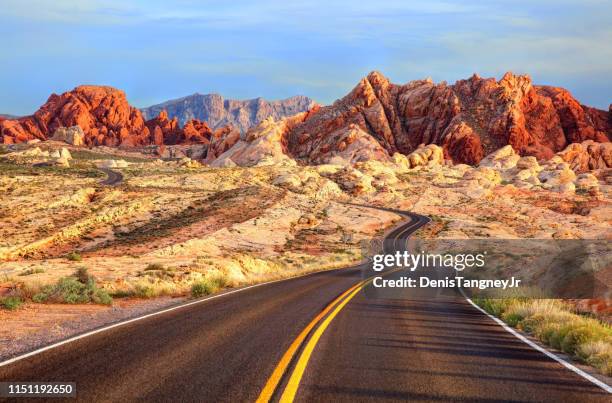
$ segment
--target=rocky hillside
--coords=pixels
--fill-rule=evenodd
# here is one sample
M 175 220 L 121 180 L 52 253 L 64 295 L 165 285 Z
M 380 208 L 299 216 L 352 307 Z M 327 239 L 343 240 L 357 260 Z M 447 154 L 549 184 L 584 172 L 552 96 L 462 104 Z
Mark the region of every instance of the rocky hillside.
M 259 98 L 244 101 L 225 99 L 219 94 L 196 94 L 177 99 L 170 100 L 160 104 L 141 109 L 145 119 L 151 119 L 159 115 L 161 111 L 166 110 L 170 118 L 177 118 L 180 126 L 187 124 L 190 120 L 195 119 L 206 122 L 211 128 L 215 129 L 225 126 L 230 125 L 244 132 L 267 118 L 272 117 L 276 120 L 302 112 L 306 111 L 315 105 L 314 101 L 304 96 L 297 96 L 277 101 L 269 101 Z
M 182 126 L 179 118 L 161 110 L 157 116 L 145 120 L 141 111 L 129 105 L 124 92 L 110 87 L 82 86 L 60 95 L 53 94 L 34 115 L 16 119 L 0 120 L 0 142 L 11 143 L 50 138 L 59 127 L 81 126 L 85 145 L 128 146 L 175 144 L 206 144 L 205 161 L 219 165 L 251 165 L 266 157 L 276 160 L 286 158 L 317 164 L 339 159 L 352 163 L 372 159 L 387 161 L 396 153 L 408 155 L 423 144 L 436 144 L 442 147 L 445 159 L 475 165 L 486 155 L 509 144 L 520 154 L 547 160 L 571 144 L 592 141 L 599 143 L 609 142 L 612 137 L 612 106 L 606 111 L 581 105 L 567 90 L 555 87 L 533 85 L 528 76 L 520 76 L 509 73 L 499 80 L 474 76 L 451 85 L 424 80 L 413 81 L 403 85 L 394 84 L 377 72 L 371 72 L 350 93 L 330 106 L 314 106 L 307 111 L 280 119 L 275 116 L 307 108 L 311 101 L 303 97 L 294 104 L 282 106 L 260 100 L 248 101 L 249 108 L 241 109 L 234 104 L 219 97 L 209 111 L 222 120 L 210 125 L 200 119 L 191 119 Z M 248 130 L 241 138 L 239 129 L 231 126 L 217 127 L 221 122 L 229 123 L 230 116 L 236 117 L 239 128 L 261 119 L 260 124 Z M 598 161 L 605 160 L 597 156 L 588 158 Z M 593 164 L 585 160 L 576 164 Z
M 241 144 L 235 149 L 236 155 L 229 153 L 224 156 L 239 164 L 245 155 L 273 154 L 276 149 L 262 150 L 264 142 L 258 139 L 271 133 L 280 139 L 284 153 L 303 162 L 322 163 L 338 158 L 351 162 L 356 162 L 370 159 L 387 160 L 396 152 L 407 155 L 423 144 L 436 144 L 443 147 L 445 158 L 464 163 L 476 164 L 486 155 L 509 144 L 521 155 L 530 155 L 542 159 L 548 159 L 571 144 L 592 140 L 596 142 L 608 142 L 612 136 L 612 109 L 605 111 L 583 106 L 564 89 L 553 87 L 533 85 L 529 77 L 508 73 L 499 81 L 493 78 L 482 78 L 476 75 L 451 85 L 444 82 L 436 84 L 429 80 L 416 80 L 403 85 L 393 84 L 379 72 L 372 72 L 357 85 L 349 94 L 332 105 L 313 109 L 307 113 L 288 118 L 281 122 L 265 122 L 247 134 L 246 139 L 257 151 L 247 151 L 247 144 Z M 253 163 L 250 157 L 245 163 Z
M 122 146 L 134 146 L 156 144 L 207 144 L 215 134 L 206 123 L 196 120 L 191 120 L 181 128 L 176 118 L 170 120 L 164 111 L 156 117 L 145 122 L 140 110 L 129 105 L 124 92 L 108 86 L 80 86 L 60 95 L 52 94 L 44 105 L 32 115 L 17 119 L 0 121 L 0 143 L 17 143 L 35 139 L 45 140 L 52 137 L 55 131 L 61 127 L 79 126 L 84 134 L 84 144 L 89 145 Z M 232 130 L 226 128 L 218 132 L 218 137 Z

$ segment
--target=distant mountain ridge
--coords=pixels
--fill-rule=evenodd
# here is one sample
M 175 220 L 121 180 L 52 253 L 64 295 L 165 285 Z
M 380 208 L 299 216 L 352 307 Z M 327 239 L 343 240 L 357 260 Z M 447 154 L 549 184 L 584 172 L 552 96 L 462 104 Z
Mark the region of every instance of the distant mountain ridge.
M 180 98 L 171 100 L 155 105 L 141 109 L 144 119 L 152 119 L 160 114 L 165 109 L 170 119 L 177 118 L 181 127 L 191 120 L 195 119 L 206 122 L 213 130 L 230 125 L 245 133 L 249 128 L 258 124 L 267 118 L 272 117 L 276 120 L 309 110 L 316 104 L 313 100 L 305 96 L 294 96 L 283 100 L 269 101 L 262 98 L 258 98 L 247 100 L 238 100 L 226 99 L 219 94 L 203 94 L 195 93 L 195 94 Z
M 17 119 L 18 117 L 19 116 L 8 114 L 0 114 L 0 118 L 5 119 Z

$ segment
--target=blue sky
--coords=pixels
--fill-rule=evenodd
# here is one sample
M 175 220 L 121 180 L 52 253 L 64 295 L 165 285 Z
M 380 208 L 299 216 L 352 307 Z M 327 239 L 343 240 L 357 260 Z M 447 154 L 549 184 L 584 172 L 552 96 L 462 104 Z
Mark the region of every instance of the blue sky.
M 140 107 L 193 93 L 218 92 L 229 98 L 245 99 L 260 96 L 273 100 L 303 93 L 322 103 L 329 103 L 345 94 L 370 70 L 379 70 L 397 84 L 425 77 L 452 82 L 477 72 L 482 76 L 501 77 L 506 70 L 530 74 L 536 83 L 563 86 L 573 92 L 583 103 L 607 109 L 612 100 L 612 2 L 595 0 L 432 1 L 249 1 L 235 0 L 231 1 L 23 0 L 2 0 L 0 11 L 0 113 L 26 114 L 35 111 L 52 92 L 61 93 L 80 84 L 104 84 L 124 89 L 131 103 Z

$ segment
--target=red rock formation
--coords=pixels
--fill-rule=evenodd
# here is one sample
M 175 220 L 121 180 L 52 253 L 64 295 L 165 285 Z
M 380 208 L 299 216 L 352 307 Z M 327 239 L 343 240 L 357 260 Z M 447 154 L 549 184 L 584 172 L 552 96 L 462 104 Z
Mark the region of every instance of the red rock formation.
M 570 164 L 571 168 L 577 172 L 586 172 L 591 170 L 612 168 L 612 143 L 608 142 L 600 143 L 588 140 L 581 143 L 573 143 L 563 150 L 556 154 L 564 161 Z
M 564 89 L 545 86 L 534 86 L 528 76 L 519 76 L 508 73 L 499 81 L 492 78 L 483 79 L 476 75 L 451 85 L 424 80 L 413 81 L 403 85 L 393 84 L 379 73 L 373 72 L 363 79 L 348 95 L 329 106 L 314 108 L 298 117 L 285 119 L 280 137 L 283 152 L 307 162 L 323 163 L 336 155 L 355 162 L 370 158 L 385 159 L 396 152 L 408 154 L 422 144 L 437 144 L 443 147 L 445 156 L 457 162 L 476 164 L 485 156 L 509 143 L 520 154 L 548 158 L 571 143 L 587 141 L 606 142 L 612 138 L 612 106 L 606 111 L 583 106 Z M 49 138 L 58 127 L 79 125 L 85 134 L 85 143 L 89 145 L 130 146 L 153 144 L 210 144 L 206 160 L 211 161 L 235 144 L 241 134 L 228 126 L 213 133 L 207 124 L 197 120 L 189 121 L 182 130 L 176 119 L 169 120 L 166 112 L 162 111 L 157 117 L 145 122 L 140 111 L 129 105 L 123 92 L 109 87 L 82 86 L 61 95 L 53 95 L 34 115 L 13 120 L 0 120 L 0 142 L 9 143 Z
M 178 140 L 179 143 L 194 144 L 206 144 L 210 143 L 210 140 L 213 133 L 211 129 L 206 122 L 203 122 L 196 119 L 193 119 L 186 124 L 183 128 L 182 138 Z
M 435 84 L 430 80 L 417 80 L 404 85 L 391 84 L 381 73 L 373 72 L 359 82 L 350 94 L 331 105 L 310 113 L 303 122 L 286 133 L 287 150 L 295 157 L 311 161 L 329 160 L 322 153 L 336 154 L 347 144 L 342 139 L 357 127 L 361 136 L 368 135 L 375 139 L 390 155 L 398 151 L 406 155 L 422 144 L 434 143 L 442 146 L 447 157 L 459 162 L 475 164 L 484 156 L 510 143 L 521 155 L 533 155 L 539 158 L 549 158 L 572 142 L 581 142 L 589 139 L 600 142 L 609 141 L 612 136 L 612 113 L 582 106 L 565 90 L 559 88 L 534 86 L 528 76 L 519 76 L 508 73 L 499 81 L 492 78 L 484 79 L 476 75 L 451 85 L 445 83 Z
M 80 86 L 61 95 L 52 94 L 44 105 L 33 115 L 13 120 L 6 120 L 0 123 L 0 136 L 3 143 L 21 142 L 36 138 L 44 140 L 51 136 L 56 129 L 62 126 L 67 127 L 79 125 L 85 134 L 85 143 L 89 145 L 105 145 L 112 146 L 150 144 L 150 135 L 139 110 L 130 106 L 127 101 L 124 92 L 110 87 L 102 86 Z
M 213 136 L 210 139 L 210 141 L 205 162 L 210 163 L 230 148 L 240 140 L 240 131 L 229 126 L 226 126 L 214 132 Z
M 181 137 L 182 131 L 176 118 L 169 120 L 166 110 L 162 110 L 157 117 L 154 118 L 145 122 L 145 124 L 148 129 L 153 135 L 152 142 L 157 145 L 166 144 L 177 144 L 177 140 Z
M 213 133 L 206 123 L 196 120 L 190 121 L 181 129 L 176 118 L 169 121 L 166 111 L 161 111 L 157 117 L 145 122 L 139 110 L 130 106 L 123 91 L 109 87 L 97 86 L 81 86 L 61 95 L 52 94 L 48 100 L 34 115 L 12 120 L 0 120 L 0 142 L 7 143 L 25 142 L 35 138 L 43 140 L 50 138 L 58 127 L 80 126 L 85 135 L 85 144 L 130 147 L 153 144 L 157 145 L 170 144 L 208 144 Z M 218 136 L 224 135 L 222 130 Z

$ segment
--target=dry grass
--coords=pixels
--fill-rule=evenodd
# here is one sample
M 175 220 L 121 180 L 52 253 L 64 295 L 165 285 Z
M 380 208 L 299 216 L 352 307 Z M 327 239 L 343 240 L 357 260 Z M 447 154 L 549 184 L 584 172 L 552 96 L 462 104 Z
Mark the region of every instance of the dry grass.
M 612 328 L 608 325 L 593 318 L 582 316 L 573 312 L 570 305 L 560 300 L 537 299 L 533 300 L 521 299 L 487 299 L 481 298 L 474 301 L 490 313 L 501 318 L 510 325 L 533 335 L 543 342 L 574 357 L 579 360 L 593 366 L 605 375 L 612 376 Z

